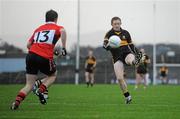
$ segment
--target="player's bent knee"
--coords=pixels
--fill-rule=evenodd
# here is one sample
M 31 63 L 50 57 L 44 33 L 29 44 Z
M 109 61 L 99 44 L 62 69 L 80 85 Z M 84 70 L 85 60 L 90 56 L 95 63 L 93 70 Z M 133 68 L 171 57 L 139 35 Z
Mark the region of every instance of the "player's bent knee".
M 131 65 L 132 65 L 134 60 L 135 60 L 135 56 L 132 54 L 128 54 L 125 59 L 126 64 Z
M 55 72 L 50 75 L 47 76 L 49 77 L 56 77 L 57 75 L 57 71 Z
M 117 80 L 123 80 L 124 78 L 123 72 L 119 72 L 118 75 L 116 72 L 116 76 Z

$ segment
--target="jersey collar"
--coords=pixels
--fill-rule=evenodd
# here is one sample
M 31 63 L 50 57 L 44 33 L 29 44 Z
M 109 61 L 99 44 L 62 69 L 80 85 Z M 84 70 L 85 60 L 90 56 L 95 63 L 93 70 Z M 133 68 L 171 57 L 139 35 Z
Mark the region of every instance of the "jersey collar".
M 57 24 L 54 22 L 46 22 L 46 24 Z

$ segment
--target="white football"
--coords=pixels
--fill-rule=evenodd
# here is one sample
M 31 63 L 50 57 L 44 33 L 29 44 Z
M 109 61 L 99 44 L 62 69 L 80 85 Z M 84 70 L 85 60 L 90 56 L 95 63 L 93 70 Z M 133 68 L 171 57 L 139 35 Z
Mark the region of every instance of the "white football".
M 114 35 L 110 37 L 109 40 L 109 46 L 113 48 L 116 48 L 120 47 L 120 43 L 121 41 L 120 37 L 116 36 L 118 35 Z

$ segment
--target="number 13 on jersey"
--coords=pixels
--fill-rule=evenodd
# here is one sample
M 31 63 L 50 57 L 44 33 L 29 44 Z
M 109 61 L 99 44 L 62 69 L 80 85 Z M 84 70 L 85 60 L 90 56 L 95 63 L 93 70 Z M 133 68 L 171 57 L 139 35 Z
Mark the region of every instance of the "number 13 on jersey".
M 53 41 L 55 34 L 55 30 L 47 30 L 43 31 L 40 31 L 35 33 L 34 38 L 34 42 L 39 43 L 43 43 L 52 44 L 53 42 Z

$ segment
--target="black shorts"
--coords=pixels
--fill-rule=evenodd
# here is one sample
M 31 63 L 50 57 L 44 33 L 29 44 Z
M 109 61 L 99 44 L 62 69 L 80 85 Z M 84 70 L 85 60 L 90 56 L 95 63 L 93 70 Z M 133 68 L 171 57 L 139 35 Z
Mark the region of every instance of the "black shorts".
M 94 73 L 94 70 L 89 68 L 86 68 L 85 71 L 89 73 Z
M 145 67 L 141 66 L 140 65 L 137 69 L 137 73 L 140 74 L 146 74 L 147 73 L 147 69 Z
M 162 78 L 167 77 L 167 74 L 165 72 L 161 72 L 161 77 L 164 77 Z
M 34 75 L 38 74 L 39 70 L 41 73 L 45 73 L 44 74 L 49 76 L 55 73 L 56 71 L 56 65 L 54 61 L 54 60 L 47 59 L 38 55 L 33 53 L 29 53 L 28 55 L 27 53 L 26 60 L 26 73 L 29 74 L 34 74 Z
M 128 54 L 132 53 L 132 52 L 129 46 L 127 45 L 125 46 L 120 46 L 122 47 L 112 49 L 111 51 L 113 58 L 113 62 L 115 63 L 119 60 L 125 64 L 126 64 L 125 59 Z

